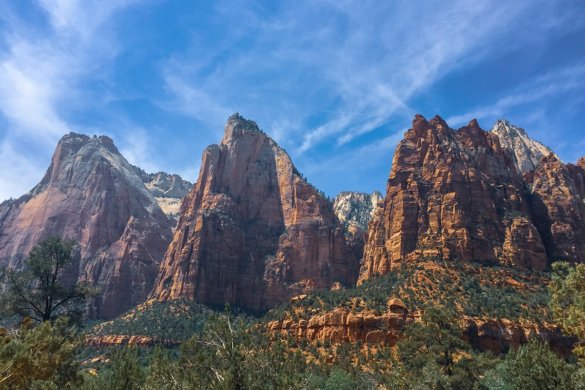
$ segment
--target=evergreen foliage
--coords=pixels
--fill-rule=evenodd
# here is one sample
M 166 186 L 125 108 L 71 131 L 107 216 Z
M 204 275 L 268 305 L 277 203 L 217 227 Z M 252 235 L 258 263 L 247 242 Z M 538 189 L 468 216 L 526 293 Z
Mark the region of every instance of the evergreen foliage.
M 97 336 L 122 334 L 127 335 L 140 335 L 156 337 L 165 340 L 184 341 L 190 338 L 193 334 L 200 333 L 209 319 L 215 315 L 214 311 L 203 305 L 189 301 L 171 301 L 167 302 L 152 302 L 133 309 L 113 320 L 102 323 L 92 329 L 91 333 Z
M 24 321 L 19 328 L 10 333 L 5 331 L 4 335 L 0 336 L 0 388 L 21 389 L 37 388 L 50 389 L 76 389 L 83 382 L 79 372 L 79 363 L 75 358 L 81 344 L 81 340 L 76 331 L 69 323 L 68 318 L 62 317 L 52 323 L 48 321 L 36 326 L 30 319 Z
M 64 279 L 64 274 L 71 265 L 72 261 L 72 252 L 75 245 L 73 241 L 63 241 L 58 238 L 48 238 L 34 247 L 25 261 L 23 270 L 4 269 L 2 273 L 3 280 L 6 285 L 6 290 L 2 295 L 0 303 L 5 315 L 16 314 L 29 317 L 39 322 L 52 321 L 58 317 L 65 315 L 71 318 L 80 318 L 83 310 L 82 304 L 86 298 L 96 292 L 86 284 L 67 283 Z
M 572 266 L 565 262 L 558 262 L 553 264 L 552 281 L 550 285 L 551 297 L 550 305 L 556 321 L 560 324 L 564 331 L 577 337 L 577 342 L 574 351 L 581 359 L 585 360 L 585 264 L 580 264 Z
M 507 267 L 487 267 L 475 264 L 429 260 L 413 264 L 404 265 L 399 272 L 394 272 L 367 280 L 359 286 L 335 291 L 315 291 L 296 303 L 273 308 L 266 316 L 267 320 L 282 318 L 286 313 L 294 319 L 299 318 L 307 319 L 315 313 L 326 312 L 339 307 L 350 309 L 355 312 L 360 312 L 365 310 L 383 312 L 387 310 L 387 302 L 390 297 L 400 297 L 411 311 L 420 310 L 426 306 L 439 305 L 457 308 L 458 314 L 491 318 L 504 318 L 515 320 L 522 318 L 538 322 L 549 320 L 550 316 L 548 309 L 549 292 L 546 286 L 549 280 L 546 274 L 527 270 L 519 270 Z
M 463 335 L 456 318 L 456 313 L 448 307 L 435 306 L 426 308 L 420 322 L 416 322 L 407 326 L 404 332 L 404 337 L 398 344 L 399 361 L 403 367 L 403 374 L 414 387 L 429 388 L 455 389 L 472 388 L 478 381 L 485 368 L 490 366 L 490 359 L 487 355 L 480 359 L 477 352 L 473 351 L 469 343 L 463 340 Z
M 579 370 L 577 366 L 568 363 L 560 358 L 545 345 L 536 341 L 532 341 L 509 354 L 503 362 L 494 369 L 487 372 L 482 384 L 488 389 L 517 390 L 533 389 L 537 390 L 556 389 L 581 389 L 585 387 L 585 382 L 581 382 L 583 369 Z

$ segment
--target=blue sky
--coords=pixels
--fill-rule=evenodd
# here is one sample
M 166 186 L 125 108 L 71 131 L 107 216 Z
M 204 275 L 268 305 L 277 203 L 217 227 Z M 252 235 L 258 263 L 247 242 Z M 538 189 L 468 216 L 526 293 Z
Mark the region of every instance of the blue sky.
M 551 147 L 567 163 L 585 154 L 585 4 L 584 0 L 444 1 L 278 1 L 62 0 L 9 0 L 0 2 L 0 199 L 21 196 L 41 179 L 58 139 L 68 131 L 110 135 L 129 161 L 149 171 L 176 172 L 195 182 L 203 147 L 220 141 L 227 116 L 236 111 L 255 121 L 287 150 L 300 171 L 314 184 L 331 196 L 343 190 L 384 190 L 394 149 L 416 112 L 431 117 L 438 113 L 454 128 L 476 117 L 484 129 L 490 129 L 496 119 L 504 117 L 527 130 L 530 135 Z

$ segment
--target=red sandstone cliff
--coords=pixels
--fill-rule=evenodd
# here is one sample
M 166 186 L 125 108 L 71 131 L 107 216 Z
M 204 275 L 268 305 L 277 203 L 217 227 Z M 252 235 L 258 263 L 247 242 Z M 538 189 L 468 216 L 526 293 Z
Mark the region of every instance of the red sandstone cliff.
M 541 165 L 527 177 L 532 193 L 532 202 L 536 224 L 543 233 L 543 239 L 546 246 L 550 260 L 565 260 L 577 262 L 585 262 L 585 160 L 581 159 L 576 165 L 570 164 L 565 165 L 555 156 L 551 154 L 543 159 Z
M 326 288 L 337 282 L 347 285 L 355 283 L 359 266 L 360 251 L 350 247 L 345 239 L 343 231 L 329 201 L 303 179 L 293 165 L 288 154 L 258 128 L 256 124 L 236 114 L 229 118 L 221 144 L 210 146 L 204 151 L 198 181 L 183 202 L 180 219 L 172 241 L 165 256 L 153 296 L 160 300 L 185 298 L 212 305 L 230 304 L 254 311 L 262 311 L 303 291 L 315 288 Z
M 0 264 L 18 268 L 33 246 L 51 235 L 79 242 L 76 265 L 69 270 L 68 277 L 73 280 L 87 281 L 101 287 L 101 294 L 91 309 L 91 315 L 101 318 L 110 318 L 145 300 L 153 285 L 160 263 L 171 237 L 169 222 L 132 167 L 121 155 L 109 137 L 92 137 L 71 133 L 61 139 L 54 153 L 50 167 L 41 181 L 31 192 L 16 200 L 4 202 L 0 206 Z
M 503 264 L 540 270 L 546 269 L 552 260 L 585 261 L 584 160 L 576 165 L 564 165 L 552 154 L 524 177 L 518 168 L 530 165 L 518 160 L 527 153 L 514 153 L 512 141 L 504 140 L 506 148 L 501 147 L 500 138 L 509 135 L 483 131 L 475 120 L 457 130 L 452 129 L 438 116 L 429 121 L 418 114 L 396 150 L 393 161 L 383 208 L 378 210 L 370 222 L 368 236 L 359 280 L 388 272 L 406 259 L 421 256 L 439 257 L 448 260 L 473 261 L 495 264 Z

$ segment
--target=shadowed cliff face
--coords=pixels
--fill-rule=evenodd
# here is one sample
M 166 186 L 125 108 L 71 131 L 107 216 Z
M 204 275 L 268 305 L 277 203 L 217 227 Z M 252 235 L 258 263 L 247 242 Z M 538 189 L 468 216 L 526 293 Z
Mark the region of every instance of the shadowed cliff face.
M 120 154 L 110 138 L 104 137 L 92 137 L 71 133 L 61 139 L 54 153 L 50 167 L 42 180 L 31 192 L 16 200 L 3 203 L 0 207 L 0 262 L 11 267 L 19 267 L 33 246 L 51 235 L 79 242 L 76 264 L 66 276 L 71 280 L 88 281 L 101 287 L 101 295 L 92 306 L 90 315 L 101 318 L 110 318 L 143 301 L 152 287 L 160 262 L 171 237 L 169 222 L 132 167 Z
M 564 165 L 556 156 L 551 154 L 543 159 L 538 168 L 526 176 L 532 192 L 532 204 L 534 212 L 535 222 L 541 232 L 550 260 L 565 260 L 575 262 L 585 262 L 585 166 L 583 158 L 576 165 L 570 164 Z
M 438 257 L 447 260 L 473 261 L 496 264 L 503 264 L 540 270 L 546 269 L 550 261 L 562 258 L 573 261 L 584 261 L 585 251 L 581 243 L 585 241 L 583 191 L 583 164 L 565 166 L 553 155 L 547 157 L 532 171 L 523 176 L 519 167 L 534 166 L 534 153 L 514 150 L 516 144 L 508 139 L 510 132 L 484 132 L 474 120 L 458 130 L 453 130 L 438 116 L 429 121 L 418 114 L 413 121 L 412 128 L 406 132 L 395 153 L 383 209 L 378 210 L 371 221 L 359 280 L 365 280 L 374 275 L 386 273 L 406 259 L 422 256 Z M 521 143 L 523 148 L 529 141 Z
M 199 177 L 193 189 L 183 202 L 180 219 L 172 242 L 167 251 L 153 296 L 160 300 L 186 298 L 213 305 L 231 304 L 253 311 L 262 311 L 300 292 L 315 288 L 326 288 L 337 282 L 348 285 L 356 282 L 361 252 L 346 243 L 342 229 L 328 201 L 299 175 L 286 152 L 257 128 L 256 124 L 236 114 L 228 119 L 223 140 L 219 145 L 213 145 L 204 150 Z

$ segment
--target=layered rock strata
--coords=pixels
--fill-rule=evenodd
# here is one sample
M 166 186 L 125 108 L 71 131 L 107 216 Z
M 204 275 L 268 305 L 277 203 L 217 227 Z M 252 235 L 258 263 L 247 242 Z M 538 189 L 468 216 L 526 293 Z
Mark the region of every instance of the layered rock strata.
M 372 313 L 353 313 L 349 310 L 343 309 L 336 309 L 331 312 L 298 321 L 289 320 L 271 321 L 266 326 L 266 330 L 273 338 L 280 337 L 290 337 L 312 341 L 328 342 L 335 344 L 361 342 L 372 345 L 381 344 L 394 347 L 401 338 L 404 326 L 419 320 L 419 313 L 412 314 L 390 310 L 382 315 L 376 315 Z M 487 320 L 465 317 L 460 320 L 463 337 L 476 348 L 482 351 L 490 351 L 496 353 L 504 353 L 512 348 L 516 348 L 534 338 L 549 344 L 554 351 L 563 356 L 569 356 L 574 342 L 570 337 L 565 336 L 557 326 L 544 324 L 522 324 L 513 322 L 506 319 L 492 320 Z
M 564 260 L 574 262 L 585 262 L 585 160 L 581 159 L 576 165 L 570 164 L 564 165 L 555 155 L 551 154 L 543 159 L 538 168 L 526 177 L 532 193 L 531 202 L 535 223 L 541 232 L 548 256 L 552 260 Z

